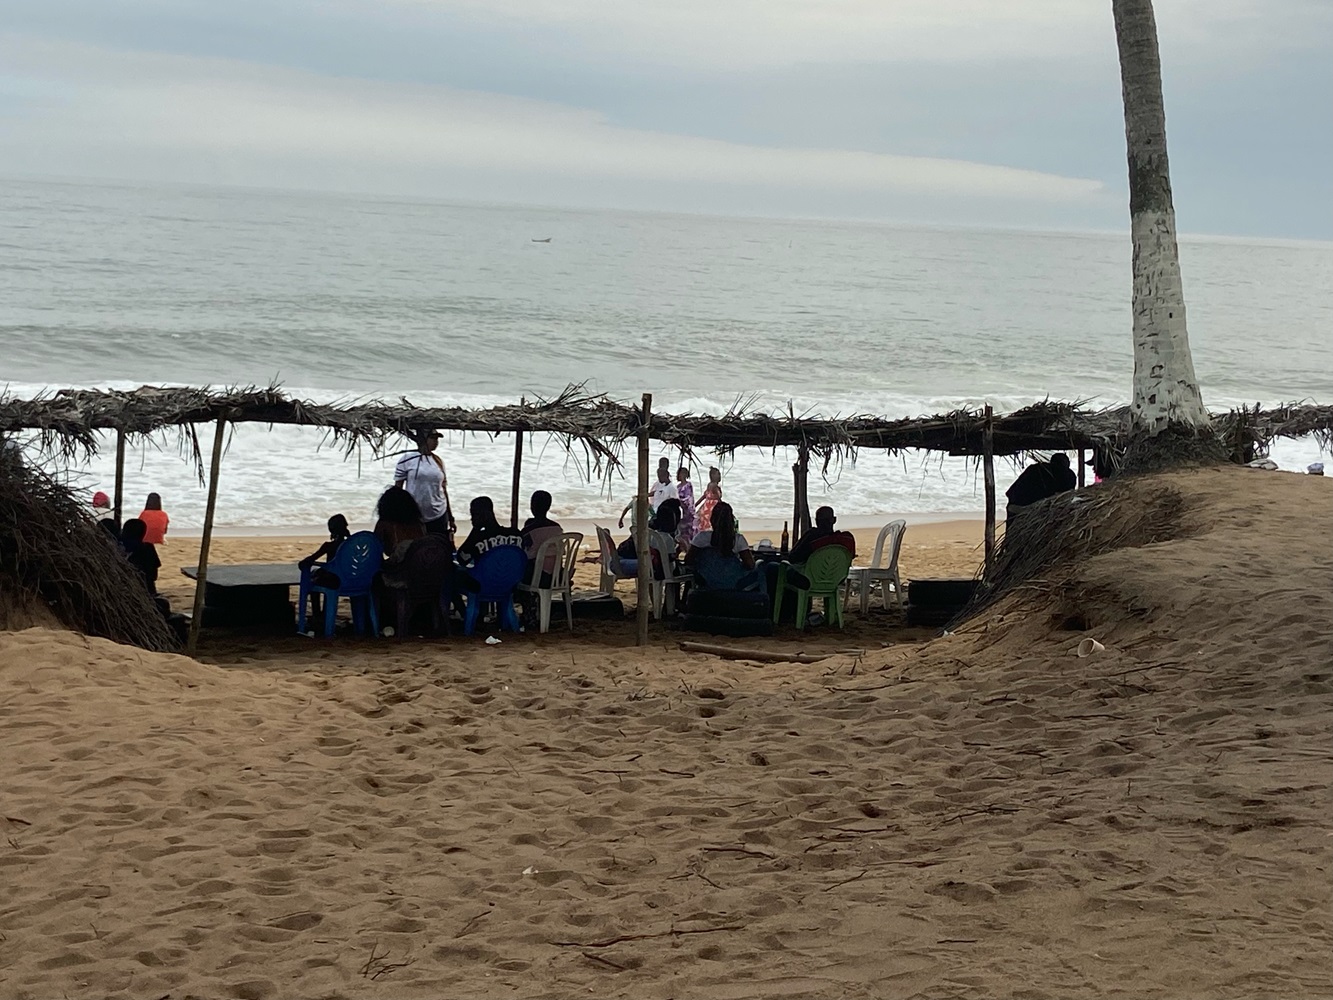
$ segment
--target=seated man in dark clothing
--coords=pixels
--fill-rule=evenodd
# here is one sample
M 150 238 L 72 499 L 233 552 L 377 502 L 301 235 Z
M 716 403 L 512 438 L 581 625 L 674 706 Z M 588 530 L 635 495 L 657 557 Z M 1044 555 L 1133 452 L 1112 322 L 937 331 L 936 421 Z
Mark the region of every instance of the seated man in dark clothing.
M 472 564 L 486 552 L 501 546 L 524 547 L 524 538 L 518 530 L 500 525 L 496 517 L 492 499 L 486 496 L 480 496 L 471 501 L 470 512 L 473 527 L 466 539 L 458 548 L 459 559 L 466 564 Z
M 1048 462 L 1038 462 L 1031 465 L 1021 473 L 1007 491 L 1006 519 L 1011 518 L 1021 509 L 1053 496 L 1076 488 L 1077 478 L 1071 469 L 1068 456 L 1063 453 L 1055 453 Z
M 836 518 L 833 508 L 825 505 L 817 509 L 815 516 L 815 526 L 803 535 L 788 557 L 788 561 L 795 565 L 804 564 L 814 552 L 828 544 L 838 544 L 847 548 L 855 556 L 855 538 L 850 532 L 835 530 Z
M 531 495 L 530 505 L 533 516 L 527 519 L 520 532 L 528 559 L 527 581 L 543 587 L 550 586 L 560 556 L 558 552 L 548 557 L 540 568 L 534 564 L 537 551 L 545 541 L 553 537 L 559 537 L 563 532 L 560 524 L 548 516 L 553 501 L 550 493 L 540 489 Z
M 151 595 L 156 596 L 156 583 L 161 563 L 154 545 L 144 541 L 147 529 L 145 522 L 137 518 L 126 520 L 122 530 L 120 542 L 129 562 L 141 574 Z
M 830 506 L 822 506 L 815 512 L 815 526 L 805 533 L 789 555 L 787 561 L 792 564 L 788 577 L 796 586 L 805 586 L 809 583 L 799 571 L 815 552 L 828 545 L 839 545 L 847 549 L 854 558 L 856 553 L 855 538 L 850 532 L 837 530 L 835 512 Z M 776 580 L 780 567 L 779 563 L 769 563 L 765 565 L 769 594 L 776 593 Z

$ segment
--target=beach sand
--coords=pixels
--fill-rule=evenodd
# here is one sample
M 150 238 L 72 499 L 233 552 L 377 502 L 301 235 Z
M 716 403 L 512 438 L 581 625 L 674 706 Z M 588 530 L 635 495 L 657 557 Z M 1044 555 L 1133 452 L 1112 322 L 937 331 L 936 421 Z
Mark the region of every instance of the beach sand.
M 210 637 L 197 662 L 42 628 L 0 635 L 0 997 L 705 997 L 1311 997 L 1329 992 L 1330 926 L 1333 549 L 1327 542 L 1333 493 L 1327 480 L 1247 469 L 1174 474 L 1140 484 L 1178 493 L 1186 527 L 1170 541 L 1106 552 L 1007 599 L 951 636 L 920 642 L 887 621 L 848 625 L 867 652 L 806 665 L 727 661 L 675 649 L 679 635 L 655 625 L 650 648 L 621 647 L 626 630 L 436 643 Z M 253 542 L 224 540 L 218 558 L 251 558 Z M 1072 654 L 1083 637 L 1107 646 L 1086 660 Z M 824 633 L 799 643 L 831 649 L 849 639 Z

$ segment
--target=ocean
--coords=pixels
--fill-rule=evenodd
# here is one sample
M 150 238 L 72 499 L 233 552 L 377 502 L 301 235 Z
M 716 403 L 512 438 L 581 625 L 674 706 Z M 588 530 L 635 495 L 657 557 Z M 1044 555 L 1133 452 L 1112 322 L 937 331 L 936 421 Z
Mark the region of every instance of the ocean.
M 833 415 L 867 412 L 898 418 L 990 403 L 1002 412 L 1046 397 L 1109 405 L 1127 401 L 1131 375 L 1129 237 L 1121 233 L 1055 233 L 580 210 L 229 188 L 0 180 L 0 377 L 9 393 L 28 395 L 55 387 L 280 383 L 294 395 L 320 400 L 406 397 L 421 404 L 486 405 L 554 394 L 573 381 L 631 402 L 649 390 L 660 410 L 723 412 L 744 397 L 760 407 Z M 1192 349 L 1209 406 L 1333 399 L 1333 243 L 1190 237 L 1181 246 Z M 230 528 L 316 526 L 336 510 L 364 522 L 389 479 L 393 460 L 366 454 L 346 462 L 315 429 L 241 427 L 233 435 L 222 471 L 217 523 Z M 979 513 L 983 502 L 978 469 L 961 459 L 870 453 L 812 483 L 812 503 L 830 502 L 844 515 Z M 536 438 L 524 463 L 524 489 L 549 488 L 561 517 L 613 520 L 632 491 L 631 479 L 586 482 L 558 444 Z M 178 528 L 201 524 L 205 494 L 170 435 L 129 452 L 126 490 L 132 513 L 149 490 L 160 492 Z M 791 453 L 748 451 L 721 463 L 726 494 L 742 520 L 778 521 L 790 511 Z M 487 492 L 507 511 L 512 441 L 451 435 L 442 444 L 456 506 Z M 111 489 L 111 455 L 62 471 L 79 490 Z M 1281 444 L 1273 456 L 1284 468 L 1301 468 L 1321 455 L 1309 440 Z M 1001 489 L 1017 471 L 1000 462 Z

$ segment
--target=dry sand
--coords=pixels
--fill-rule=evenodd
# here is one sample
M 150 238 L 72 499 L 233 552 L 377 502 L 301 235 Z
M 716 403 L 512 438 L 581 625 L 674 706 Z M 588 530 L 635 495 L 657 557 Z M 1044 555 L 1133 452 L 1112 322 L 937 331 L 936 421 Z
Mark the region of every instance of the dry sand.
M 200 663 L 41 628 L 0 638 L 0 997 L 775 997 L 1308 997 L 1329 994 L 1333 552 L 1328 540 L 1333 484 L 1307 476 L 1230 470 L 1165 477 L 1187 512 L 1181 538 L 1090 558 L 1057 590 L 1020 593 L 953 636 L 805 666 L 731 662 L 677 652 L 663 629 L 650 650 L 622 649 L 602 634 L 420 643 L 213 640 Z M 1108 647 L 1087 660 L 1071 654 L 1084 636 Z

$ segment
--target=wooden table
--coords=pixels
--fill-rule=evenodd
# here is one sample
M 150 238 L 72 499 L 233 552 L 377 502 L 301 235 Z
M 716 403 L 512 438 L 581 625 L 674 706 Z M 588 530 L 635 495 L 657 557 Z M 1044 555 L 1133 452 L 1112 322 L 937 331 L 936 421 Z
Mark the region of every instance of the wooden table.
M 275 626 L 294 627 L 294 608 L 290 600 L 290 588 L 300 584 L 301 571 L 295 563 L 255 563 L 210 566 L 207 573 L 202 625 L 253 626 Z M 198 579 L 198 566 L 182 567 L 182 573 L 189 578 Z

